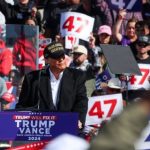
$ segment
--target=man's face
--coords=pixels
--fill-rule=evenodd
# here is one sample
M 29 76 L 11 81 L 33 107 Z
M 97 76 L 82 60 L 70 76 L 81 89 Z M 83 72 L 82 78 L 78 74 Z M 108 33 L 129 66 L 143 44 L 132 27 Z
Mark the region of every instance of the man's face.
M 73 60 L 76 65 L 81 65 L 87 58 L 88 57 L 84 54 L 80 53 L 74 53 L 73 56 Z
M 136 29 L 136 33 L 138 36 L 145 35 L 149 35 L 150 34 L 150 30 L 149 30 L 148 26 L 143 26 L 145 27 L 137 28 Z
M 19 0 L 20 3 L 24 5 L 27 4 L 28 4 L 29 0 Z
M 143 54 L 147 53 L 149 45 L 143 42 L 138 42 L 136 45 L 137 51 L 138 53 Z
M 67 66 L 65 56 L 66 55 L 62 56 L 61 57 L 57 59 L 49 58 L 46 60 L 46 63 L 50 65 L 51 70 L 54 70 L 60 72 L 64 70 Z
M 105 33 L 103 33 L 99 35 L 99 40 L 101 44 L 108 44 L 110 41 L 111 36 Z

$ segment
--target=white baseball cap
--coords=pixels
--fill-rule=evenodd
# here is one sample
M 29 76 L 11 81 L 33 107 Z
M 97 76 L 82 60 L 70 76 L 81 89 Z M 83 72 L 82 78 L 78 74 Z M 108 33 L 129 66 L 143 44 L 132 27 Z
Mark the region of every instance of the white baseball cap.
M 85 46 L 81 45 L 76 45 L 78 46 L 73 47 L 73 52 L 71 53 L 79 53 L 87 55 L 88 53 L 87 48 Z
M 108 82 L 108 86 L 109 88 L 120 89 L 122 88 L 121 83 L 121 81 L 117 78 L 111 78 Z

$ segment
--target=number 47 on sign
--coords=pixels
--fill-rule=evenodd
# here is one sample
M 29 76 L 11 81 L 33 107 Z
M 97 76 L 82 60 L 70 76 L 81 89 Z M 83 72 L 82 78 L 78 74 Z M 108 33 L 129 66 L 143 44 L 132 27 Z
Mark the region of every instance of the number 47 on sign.
M 108 120 L 112 118 L 111 117 L 118 114 L 122 111 L 123 107 L 123 103 L 122 96 L 121 94 L 115 94 L 111 95 L 99 96 L 94 97 L 90 97 L 89 99 L 88 108 L 88 112 L 86 118 L 86 125 L 99 124 L 104 120 Z

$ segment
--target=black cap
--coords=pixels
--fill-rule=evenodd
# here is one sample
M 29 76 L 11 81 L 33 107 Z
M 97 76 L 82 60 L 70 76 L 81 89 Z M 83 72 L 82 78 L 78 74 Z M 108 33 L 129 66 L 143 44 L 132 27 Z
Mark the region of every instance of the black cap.
M 50 58 L 48 57 L 55 59 L 61 58 L 60 57 L 65 55 L 65 53 L 64 48 L 62 44 L 58 42 L 54 42 L 52 43 L 51 43 L 48 45 L 47 46 L 44 50 L 44 58 Z
M 150 36 L 146 35 L 142 36 L 139 36 L 137 42 L 144 43 L 148 44 L 149 46 L 150 42 Z

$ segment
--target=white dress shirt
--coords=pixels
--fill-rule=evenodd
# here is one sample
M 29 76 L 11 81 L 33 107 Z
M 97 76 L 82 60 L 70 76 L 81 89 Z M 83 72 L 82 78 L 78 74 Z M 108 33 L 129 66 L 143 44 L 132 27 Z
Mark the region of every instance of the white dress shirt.
M 56 108 L 57 106 L 57 104 L 59 100 L 58 94 L 59 96 L 59 90 L 60 84 L 63 74 L 63 72 L 61 72 L 58 79 L 56 79 L 54 75 L 51 71 L 50 69 L 50 82 L 52 93 L 53 103 Z

